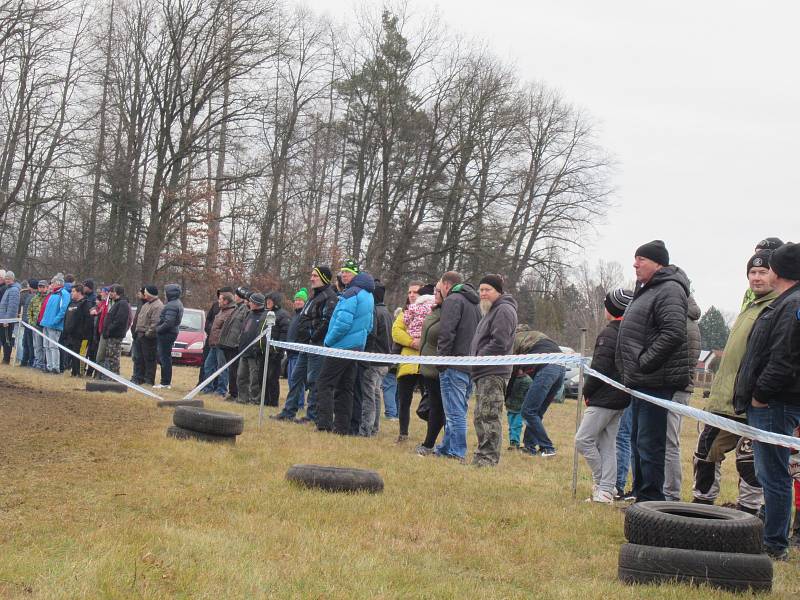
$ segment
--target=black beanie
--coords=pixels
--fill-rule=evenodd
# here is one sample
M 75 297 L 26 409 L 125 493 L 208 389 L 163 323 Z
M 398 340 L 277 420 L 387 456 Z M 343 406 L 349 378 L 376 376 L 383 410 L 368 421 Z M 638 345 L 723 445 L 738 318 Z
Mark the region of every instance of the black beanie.
M 249 292 L 248 289 L 242 286 L 240 286 L 236 288 L 235 293 L 239 298 L 246 300 L 248 299 Z
M 495 289 L 500 293 L 503 293 L 503 280 L 501 276 L 497 274 L 489 274 L 480 279 L 479 285 L 485 284 L 489 285 Z
M 636 250 L 634 256 L 640 256 L 651 260 L 663 266 L 670 265 L 669 254 L 662 240 L 654 240 L 641 246 Z
M 314 267 L 314 270 L 320 278 L 323 284 L 326 285 L 330 284 L 333 275 L 331 270 L 328 266 L 320 265 Z
M 429 295 L 434 295 L 435 291 L 435 284 L 426 284 L 418 289 L 418 296 Z
M 621 317 L 624 313 L 633 296 L 633 292 L 620 287 L 609 292 L 604 299 L 604 305 L 606 309 L 613 317 L 617 318 Z
M 156 297 L 158 296 L 158 289 L 155 285 L 152 284 L 144 286 L 144 292 L 151 296 Z
M 798 281 L 800 281 L 800 244 L 787 242 L 774 251 L 770 258 L 770 267 L 775 274 L 784 279 Z
M 782 240 L 776 237 L 769 237 L 760 241 L 755 247 L 756 251 L 762 250 L 766 250 L 773 251 L 783 245 Z
M 762 267 L 767 269 L 769 268 L 770 258 L 772 254 L 772 251 L 766 250 L 760 250 L 755 253 L 749 260 L 747 264 L 747 273 L 749 273 L 750 269 L 754 267 Z

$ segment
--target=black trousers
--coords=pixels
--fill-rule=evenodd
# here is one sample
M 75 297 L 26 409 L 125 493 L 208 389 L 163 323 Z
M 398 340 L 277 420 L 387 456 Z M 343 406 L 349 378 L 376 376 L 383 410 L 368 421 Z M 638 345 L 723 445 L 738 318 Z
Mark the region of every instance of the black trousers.
M 13 330 L 13 324 L 5 324 L 0 326 L 0 345 L 2 345 L 3 355 L 3 362 L 6 364 L 10 364 L 12 349 L 14 343 L 14 339 L 12 334 Z
M 149 338 L 143 335 L 138 335 L 135 341 L 139 346 L 139 352 L 137 353 L 136 360 L 134 367 L 134 377 L 138 376 L 141 383 L 152 385 L 155 383 L 155 379 L 157 356 L 157 337 Z
M 228 392 L 229 396 L 233 398 L 238 398 L 238 375 L 239 359 L 229 365 L 228 370 L 229 379 Z M 223 347 L 226 362 L 228 362 L 237 355 L 239 351 L 238 348 L 231 348 Z
M 282 354 L 271 354 L 268 360 L 268 370 L 266 384 L 265 405 L 270 406 L 278 406 L 280 393 L 280 378 Z
M 317 428 L 322 431 L 331 431 L 343 435 L 348 435 L 350 431 L 350 425 L 353 407 L 353 395 L 356 372 L 356 362 L 348 359 L 338 358 L 328 356 L 324 358 L 317 379 Z
M 397 378 L 397 400 L 399 416 L 399 435 L 408 435 L 409 424 L 410 420 L 410 409 L 414 392 L 421 378 L 417 373 L 412 375 L 405 375 Z
M 427 392 L 430 411 L 428 416 L 426 437 L 422 445 L 428 448 L 433 448 L 436 442 L 437 437 L 444 427 L 445 423 L 445 418 L 439 378 L 433 378 L 423 377 L 423 381 Z

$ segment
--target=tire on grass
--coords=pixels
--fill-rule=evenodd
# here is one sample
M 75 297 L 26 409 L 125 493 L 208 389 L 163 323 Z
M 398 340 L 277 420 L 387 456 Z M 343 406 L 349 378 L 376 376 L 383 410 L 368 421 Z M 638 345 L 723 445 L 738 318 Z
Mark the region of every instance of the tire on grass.
M 157 407 L 176 407 L 181 406 L 204 407 L 204 402 L 200 399 L 195 399 L 187 400 L 183 399 L 181 400 L 163 400 L 156 403 Z
M 244 420 L 242 416 L 234 413 L 211 410 L 199 407 L 177 406 L 173 416 L 173 423 L 178 427 L 204 433 L 221 436 L 234 436 L 242 433 Z
M 88 392 L 105 392 L 126 393 L 128 389 L 126 385 L 113 381 L 96 380 L 94 381 L 86 381 L 85 386 L 85 390 Z
M 309 488 L 318 488 L 326 491 L 339 492 L 352 492 L 365 491 L 371 493 L 378 493 L 383 491 L 384 483 L 380 475 L 376 471 L 361 469 L 303 464 L 294 465 L 287 471 L 286 478 L 290 481 Z
M 752 554 L 713 552 L 650 546 L 633 544 L 624 544 L 620 549 L 618 569 L 618 579 L 627 584 L 639 583 L 644 584 L 670 582 L 688 583 L 694 585 L 706 584 L 731 591 L 771 591 L 774 568 L 771 559 L 765 554 L 756 555 Z
M 190 430 L 175 426 L 167 427 L 166 436 L 180 440 L 192 440 L 215 443 L 235 444 L 236 440 L 236 436 L 224 436 L 216 435 Z
M 715 506 L 692 503 L 661 501 L 634 503 L 625 511 L 624 534 L 628 542 L 640 545 L 695 550 L 751 554 L 763 553 L 763 522 L 755 516 L 738 510 Z

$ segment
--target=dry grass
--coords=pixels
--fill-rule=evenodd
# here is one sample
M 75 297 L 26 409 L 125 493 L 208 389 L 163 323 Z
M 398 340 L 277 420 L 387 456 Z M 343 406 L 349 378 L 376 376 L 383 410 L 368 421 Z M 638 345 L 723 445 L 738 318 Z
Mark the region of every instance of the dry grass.
M 81 382 L 0 366 L 0 597 L 17 598 L 557 598 L 729 598 L 730 594 L 684 586 L 628 587 L 616 582 L 616 560 L 622 536 L 623 512 L 582 502 L 591 486 L 585 465 L 581 465 L 578 501 L 570 497 L 574 401 L 552 407 L 545 421 L 560 451 L 552 460 L 505 454 L 497 470 L 480 470 L 412 453 L 414 444 L 395 445 L 397 422 L 384 422 L 378 439 L 365 440 L 318 434 L 309 427 L 267 421 L 259 431 L 256 408 L 210 401 L 209 406 L 244 413 L 246 430 L 233 448 L 164 438 L 172 413 L 140 395 L 93 395 L 80 391 Z M 382 495 L 334 495 L 294 488 L 283 479 L 290 464 L 307 462 L 377 468 L 387 485 Z M 796 553 L 791 563 L 776 565 L 774 597 L 795 598 L 800 594 L 800 570 Z M 196 369 L 178 368 L 175 387 L 187 391 L 196 380 Z M 690 476 L 689 449 L 696 438 L 695 422 L 684 426 L 686 482 Z M 725 501 L 734 493 L 731 465 L 726 465 Z M 422 439 L 422 423 L 413 417 L 411 439 Z

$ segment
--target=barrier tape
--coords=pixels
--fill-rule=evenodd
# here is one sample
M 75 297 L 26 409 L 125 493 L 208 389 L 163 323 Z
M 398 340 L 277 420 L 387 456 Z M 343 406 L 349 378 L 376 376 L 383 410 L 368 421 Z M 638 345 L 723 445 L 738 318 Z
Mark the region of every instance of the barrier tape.
M 190 400 L 196 396 L 203 388 L 211 382 L 221 373 L 237 360 L 252 346 L 262 338 L 270 331 L 270 327 L 268 327 L 233 358 L 226 363 L 187 394 L 183 399 L 186 400 Z
M 655 397 L 631 389 L 594 370 L 589 367 L 585 367 L 585 373 L 597 378 L 611 386 L 626 392 L 635 397 L 655 404 L 675 413 L 690 417 L 717 428 L 748 438 L 761 442 L 800 450 L 800 438 L 762 430 L 715 414 L 673 401 Z
M 59 347 L 72 356 L 80 360 L 111 379 L 126 386 L 127 387 L 152 398 L 163 401 L 162 397 L 136 384 L 82 356 L 56 341 L 49 338 L 35 327 L 27 323 L 18 321 L 23 325 L 44 339 L 51 343 L 55 343 Z M 0 323 L 9 321 L 3 319 Z

